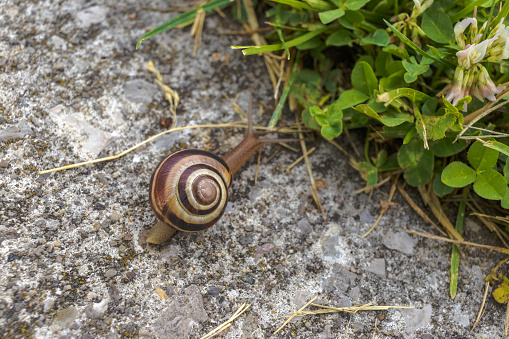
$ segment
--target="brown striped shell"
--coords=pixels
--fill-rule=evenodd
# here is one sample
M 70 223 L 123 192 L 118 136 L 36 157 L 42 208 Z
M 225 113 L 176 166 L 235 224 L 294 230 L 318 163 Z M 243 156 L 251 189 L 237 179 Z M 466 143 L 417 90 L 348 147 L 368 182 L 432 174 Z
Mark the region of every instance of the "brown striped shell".
M 153 211 L 161 221 L 180 231 L 195 232 L 204 230 L 215 224 L 221 217 L 225 210 L 228 198 L 228 191 L 231 185 L 232 174 L 226 162 L 218 156 L 206 151 L 192 149 L 175 152 L 163 160 L 157 167 L 152 176 L 150 187 L 150 202 Z

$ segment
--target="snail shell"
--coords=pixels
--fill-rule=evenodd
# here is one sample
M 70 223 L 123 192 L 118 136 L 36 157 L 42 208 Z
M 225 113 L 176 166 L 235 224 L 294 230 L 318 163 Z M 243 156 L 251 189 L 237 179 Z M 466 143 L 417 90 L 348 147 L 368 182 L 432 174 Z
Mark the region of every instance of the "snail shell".
M 192 149 L 175 152 L 160 162 L 152 176 L 150 187 L 150 202 L 153 211 L 161 221 L 177 230 L 188 232 L 195 232 L 207 229 L 216 223 L 224 213 L 228 198 L 228 191 L 232 182 L 232 174 L 226 162 L 221 158 L 207 151 Z

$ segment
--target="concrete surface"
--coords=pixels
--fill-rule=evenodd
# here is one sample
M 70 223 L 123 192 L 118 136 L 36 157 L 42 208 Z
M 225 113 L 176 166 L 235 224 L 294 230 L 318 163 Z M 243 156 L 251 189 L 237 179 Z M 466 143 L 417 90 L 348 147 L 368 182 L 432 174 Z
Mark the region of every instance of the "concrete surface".
M 379 331 L 374 338 L 404 338 L 502 338 L 506 308 L 489 298 L 486 313 L 477 328 L 470 333 L 482 298 L 483 278 L 502 257 L 480 249 L 463 247 L 458 294 L 455 300 L 448 298 L 450 245 L 399 233 L 399 228 L 436 232 L 421 220 L 397 193 L 392 207 L 369 237 L 360 239 L 376 218 L 390 187 L 384 186 L 372 195 L 351 193 L 365 185 L 341 153 L 322 141 L 310 158 L 316 177 L 327 184 L 319 192 L 327 217 L 325 223 L 310 197 L 307 172 L 301 163 L 288 176 L 282 171 L 300 155 L 274 146 L 264 148 L 263 160 L 278 150 L 278 156 L 261 164 L 258 186 L 253 186 L 256 163 L 253 158 L 235 178 L 231 199 L 223 219 L 208 231 L 196 234 L 178 234 L 162 246 L 147 246 L 142 239 L 155 220 L 148 202 L 148 188 L 151 172 L 166 153 L 186 147 L 204 148 L 223 155 L 243 138 L 243 130 L 225 129 L 189 130 L 168 135 L 118 160 L 40 176 L 37 171 L 117 153 L 164 129 L 159 122 L 169 116 L 169 106 L 144 64 L 152 59 L 168 85 L 180 93 L 179 125 L 232 122 L 239 119 L 223 94 L 233 97 L 246 110 L 251 86 L 256 100 L 264 104 L 265 114 L 257 122 L 266 123 L 274 107 L 268 78 L 261 57 L 245 57 L 229 48 L 233 44 L 250 44 L 249 37 L 223 34 L 240 28 L 236 22 L 213 15 L 207 18 L 203 42 L 195 58 L 189 29 L 176 29 L 146 41 L 137 52 L 134 47 L 140 35 L 177 14 L 154 11 L 145 8 L 167 9 L 171 1 L 2 0 L 0 8 L 0 224 L 0 337 L 48 338 L 117 338 L 121 337 L 198 338 L 228 318 L 246 301 L 253 304 L 249 311 L 234 322 L 222 338 L 371 338 L 376 318 Z M 416 309 L 315 316 L 299 319 L 277 335 L 272 335 L 287 315 L 318 293 L 320 303 L 336 307 L 372 302 L 378 305 L 405 305 Z M 469 218 L 465 236 L 471 241 L 496 245 L 496 240 L 474 219 Z M 161 289 L 169 299 L 160 300 Z M 348 149 L 347 140 L 339 140 Z

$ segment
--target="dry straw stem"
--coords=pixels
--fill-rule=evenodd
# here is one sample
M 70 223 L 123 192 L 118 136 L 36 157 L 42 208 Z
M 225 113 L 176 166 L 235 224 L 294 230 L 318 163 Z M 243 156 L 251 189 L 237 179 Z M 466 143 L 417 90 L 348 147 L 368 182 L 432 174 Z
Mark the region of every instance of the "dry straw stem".
M 389 181 L 392 177 L 392 175 L 390 175 L 388 176 L 376 184 L 371 186 L 369 186 L 356 190 L 351 193 L 356 194 L 371 191 L 382 186 Z
M 335 313 L 341 312 L 352 313 L 350 314 L 356 313 L 360 311 L 380 311 L 387 310 L 393 308 L 403 308 L 410 309 L 415 307 L 405 306 L 372 306 L 373 303 L 369 303 L 361 305 L 348 307 L 343 307 L 339 308 L 333 307 L 312 303 L 308 306 L 318 307 L 322 309 L 308 311 L 300 310 L 293 314 L 299 316 L 320 314 Z
M 350 154 L 338 144 L 334 141 L 332 140 L 324 139 L 326 140 L 341 151 L 343 153 L 350 158 L 352 158 Z
M 393 178 L 393 183 L 391 187 L 390 193 L 387 201 L 385 201 L 381 200 L 381 210 L 379 215 L 375 222 L 372 226 L 361 238 L 363 238 L 370 234 L 374 229 L 379 222 L 390 206 L 396 206 L 397 204 L 392 202 L 392 199 L 394 195 L 397 185 L 399 177 L 399 175 L 398 175 Z
M 479 322 L 481 318 L 484 313 L 484 308 L 487 297 L 487 296 L 489 289 L 489 282 L 486 282 L 485 287 L 485 289 L 482 302 L 480 308 L 478 315 L 474 324 L 471 330 L 472 331 L 473 331 Z
M 173 122 L 171 128 L 175 127 L 177 124 L 177 119 L 176 110 L 178 106 L 180 99 L 178 93 L 168 86 L 164 84 L 163 79 L 159 71 L 155 67 L 151 60 L 144 65 L 146 69 L 153 73 L 156 78 L 156 82 L 165 94 L 165 99 L 169 102 L 170 106 L 170 111 L 172 114 Z
M 309 302 L 299 309 L 297 312 L 290 316 L 289 317 L 274 333 L 275 334 L 276 334 L 288 324 L 296 315 L 296 313 L 303 310 L 315 300 L 318 298 L 318 295 L 314 296 Z
M 245 121 L 238 121 L 238 122 L 210 125 L 201 125 L 189 126 L 177 127 L 169 129 L 155 135 L 132 147 L 116 155 L 73 164 L 51 169 L 38 172 L 40 175 L 49 173 L 68 169 L 78 167 L 85 165 L 118 159 L 119 158 L 148 143 L 161 136 L 173 132 L 187 129 L 206 128 L 236 127 L 248 128 Z
M 498 252 L 506 254 L 509 254 L 509 249 L 492 246 L 479 244 L 471 242 L 451 239 L 444 237 L 437 236 L 430 234 L 413 230 L 408 230 L 400 229 L 400 230 L 410 234 L 413 234 L 419 236 L 436 240 L 439 240 L 451 243 L 464 245 L 477 247 L 484 248 Z
M 193 24 L 190 33 L 190 35 L 195 37 L 193 52 L 193 56 L 196 56 L 197 51 L 201 43 L 204 24 L 205 16 L 206 18 L 206 13 L 200 8 L 197 13 L 193 21 Z
M 314 200 L 317 205 L 319 210 L 322 214 L 325 222 L 327 217 L 322 207 L 316 186 L 316 185 L 307 153 L 307 148 L 302 131 L 300 124 L 297 126 L 298 130 L 298 134 L 302 151 L 307 169 L 309 175 L 311 186 L 310 184 L 310 188 Z M 298 123 L 299 119 L 297 112 L 295 112 L 296 120 Z
M 298 164 L 299 162 L 303 160 L 305 156 L 309 156 L 312 152 L 316 150 L 316 147 L 314 147 L 309 150 L 306 154 L 301 156 L 290 165 L 287 167 L 286 172 L 288 174 L 290 174 L 292 168 Z
M 306 304 L 297 311 L 291 315 L 287 316 L 288 318 L 279 329 L 274 332 L 275 335 L 290 322 L 294 317 L 299 316 L 334 313 L 344 312 L 353 314 L 362 311 L 374 311 L 387 310 L 393 308 L 413 308 L 415 307 L 403 306 L 372 306 L 373 303 L 370 303 L 356 306 L 346 307 L 339 307 L 341 308 L 327 306 L 313 303 L 313 301 L 317 299 L 317 295 Z M 304 311 L 309 306 L 317 307 L 321 309 L 316 310 Z
M 507 303 L 506 313 L 506 317 L 505 321 L 506 319 L 505 328 L 505 336 L 506 338 L 508 334 L 509 322 L 509 303 Z
M 359 157 L 360 159 L 361 155 L 361 154 L 357 148 L 354 142 L 348 129 L 345 129 L 344 132 L 345 132 L 348 139 L 358 158 Z
M 508 217 L 496 216 L 489 215 L 485 214 L 475 213 L 470 214 L 474 216 L 482 217 L 490 219 L 494 219 L 497 221 L 504 223 L 509 223 L 509 219 Z
M 257 165 L 254 181 L 254 187 L 255 185 L 256 187 L 258 178 L 260 165 L 261 155 L 261 149 L 259 152 L 258 150 Z
M 38 172 L 40 175 L 63 170 L 74 168 L 90 164 L 113 160 L 117 159 L 148 143 L 161 136 L 173 132 L 187 129 L 206 128 L 219 128 L 230 127 L 247 128 L 247 121 L 238 121 L 236 122 L 220 124 L 203 125 L 185 126 L 172 128 L 164 131 L 155 135 L 132 147 L 116 155 L 73 164 L 51 169 Z M 290 128 L 283 128 L 278 130 L 278 132 L 285 133 L 296 133 L 296 131 Z M 257 127 L 257 129 L 268 130 L 268 128 L 264 127 Z
M 246 31 L 252 31 L 256 32 L 250 37 L 257 46 L 268 45 L 264 37 L 257 32 L 259 25 L 254 7 L 254 6 L 251 0 L 241 0 L 244 2 L 244 6 L 248 19 L 243 25 Z M 277 75 L 282 74 L 277 58 L 272 57 L 275 56 L 270 53 L 264 53 L 263 56 L 269 76 L 271 80 L 275 94 L 277 92 L 277 88 L 278 84 Z
M 282 59 L 280 65 L 280 75 L 279 73 L 278 81 L 275 88 L 274 95 L 274 99 L 277 103 L 279 93 L 279 89 L 282 81 L 284 77 L 285 65 L 285 59 Z M 286 50 L 283 54 L 283 56 L 286 56 Z M 286 77 L 285 80 L 288 79 L 288 77 Z M 288 67 L 289 70 L 292 68 Z
M 486 300 L 487 298 L 490 283 L 486 280 L 485 289 L 482 302 L 475 322 L 471 330 L 472 331 L 473 331 L 479 322 L 485 311 Z M 493 269 L 491 274 L 495 274 L 500 266 L 509 260 L 509 257 L 506 257 L 506 258 L 499 262 L 495 268 Z M 508 322 L 509 306 L 506 312 L 506 321 L 505 330 L 507 331 Z M 504 334 L 507 336 L 507 333 Z
M 495 104 L 504 98 L 507 93 L 509 93 L 509 88 L 507 88 L 496 96 L 496 100 L 489 102 L 481 108 L 473 112 L 465 117 L 463 122 L 467 124 L 464 128 L 458 135 L 454 141 L 455 142 L 475 123 L 492 112 L 508 103 L 505 100 L 501 103 L 496 105 Z M 509 82 L 508 82 L 501 85 L 505 86 L 509 85 Z
M 374 339 L 376 334 L 378 333 L 385 334 L 383 335 L 388 336 L 397 337 L 397 335 L 396 334 L 382 331 L 380 329 L 379 330 L 377 325 L 378 319 L 379 318 L 375 318 L 375 325 L 374 323 L 372 338 Z
M 426 205 L 428 205 L 435 216 L 446 230 L 451 237 L 461 241 L 465 240 L 457 231 L 454 226 L 449 220 L 446 216 L 443 210 L 439 200 L 435 194 L 431 185 L 429 185 L 426 191 L 426 186 L 422 185 L 417 187 L 422 198 Z
M 238 95 L 234 98 L 236 99 L 232 99 L 225 93 L 223 93 L 223 96 L 229 101 L 233 108 L 235 113 L 236 113 L 243 118 L 247 118 L 247 114 L 240 106 L 236 101 L 238 99 Z
M 478 139 L 491 138 L 504 138 L 509 137 L 509 134 L 499 132 L 490 130 L 483 128 L 472 126 L 469 127 L 472 129 L 477 130 L 489 133 L 493 133 L 491 134 L 483 135 L 463 136 L 462 135 L 461 139 L 468 140 Z
M 297 148 L 290 146 L 290 145 L 283 142 L 280 142 L 282 143 L 278 143 L 282 146 L 296 153 L 300 152 L 299 151 Z
M 234 315 L 228 319 L 228 320 L 211 331 L 201 338 L 202 339 L 206 339 L 211 338 L 217 335 L 221 332 L 225 330 L 229 327 L 231 326 L 232 322 L 248 309 L 251 305 L 252 304 L 243 303 L 240 308 L 236 311 Z
M 499 238 L 503 243 L 505 247 L 509 248 L 507 241 L 507 234 L 497 226 L 497 225 L 487 218 L 483 216 L 484 214 L 482 208 L 472 195 L 473 194 L 469 194 L 469 199 L 466 203 L 470 210 L 474 212 L 479 220 L 491 231 L 496 233 Z
M 446 236 L 447 234 L 436 224 L 431 220 L 428 216 L 412 199 L 406 191 L 405 191 L 403 186 L 399 183 L 398 184 L 398 190 L 403 197 L 407 202 L 421 217 L 424 221 L 429 223 L 443 235 Z

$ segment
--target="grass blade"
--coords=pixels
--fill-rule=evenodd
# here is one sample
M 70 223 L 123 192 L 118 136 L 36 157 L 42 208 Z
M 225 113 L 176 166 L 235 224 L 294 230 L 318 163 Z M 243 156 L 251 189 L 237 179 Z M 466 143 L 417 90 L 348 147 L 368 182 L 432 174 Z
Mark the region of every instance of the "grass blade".
M 275 28 L 279 28 L 291 30 L 296 31 L 308 31 L 307 29 L 295 27 L 283 25 L 278 25 L 274 23 L 266 21 L 265 24 L 269 25 Z M 509 62 L 506 63 L 509 65 Z M 501 63 L 500 61 L 499 63 Z
M 138 49 L 142 42 L 144 40 L 151 37 L 173 28 L 181 24 L 183 24 L 193 19 L 200 12 L 206 12 L 218 7 L 225 5 L 233 1 L 234 0 L 212 0 L 212 1 L 192 10 L 181 14 L 150 31 L 143 35 L 137 42 L 136 49 Z
M 294 47 L 303 43 L 315 37 L 328 30 L 331 27 L 324 27 L 307 33 L 301 36 L 285 43 L 287 48 Z M 284 48 L 283 43 L 278 43 L 280 44 L 276 44 L 261 46 L 256 46 L 247 48 L 242 51 L 244 55 L 251 55 L 269 52 L 280 50 Z M 248 46 L 233 46 L 230 48 L 237 49 L 245 48 Z
M 460 251 L 458 245 L 454 244 L 452 245 L 451 262 L 451 269 L 450 267 L 451 272 L 450 291 L 451 298 L 454 299 L 456 295 L 457 291 L 457 287 L 459 275 L 459 271 Z M 464 199 L 460 203 L 457 217 L 455 225 L 455 229 L 457 230 L 459 234 L 462 234 L 465 214 L 466 205 Z
M 304 9 L 316 11 L 318 10 L 313 8 L 307 4 L 300 1 L 294 0 L 271 0 L 274 2 L 282 4 L 288 5 L 297 9 Z
M 290 60 L 290 53 L 287 46 L 286 46 L 284 38 L 280 27 L 276 27 L 277 32 L 283 46 L 287 54 L 287 60 Z M 275 20 L 277 25 L 280 25 L 281 23 L 281 11 L 282 5 L 280 4 L 278 4 L 276 9 L 276 13 Z
M 501 10 L 497 16 L 495 20 L 495 24 L 497 24 L 502 18 L 506 18 L 509 13 L 509 2 L 506 1 L 503 6 Z
M 432 54 L 428 54 L 400 32 L 392 25 L 386 20 L 384 18 L 384 22 L 386 23 L 396 36 L 397 36 L 407 45 L 413 49 L 418 53 L 427 58 L 431 59 L 452 69 L 455 69 L 455 66 L 448 62 L 438 58 Z
M 488 1 L 489 0 L 477 0 L 473 2 L 472 2 L 465 7 L 460 11 L 453 16 L 451 16 L 451 21 L 454 22 L 458 21 L 464 18 L 469 14 L 473 12 L 475 7 L 479 7 Z
M 282 113 L 283 108 L 292 86 L 297 72 L 297 68 L 300 60 L 300 51 L 298 51 L 296 56 L 291 74 L 289 78 L 283 91 L 277 106 L 273 113 L 273 114 L 267 127 L 271 129 L 275 127 Z

